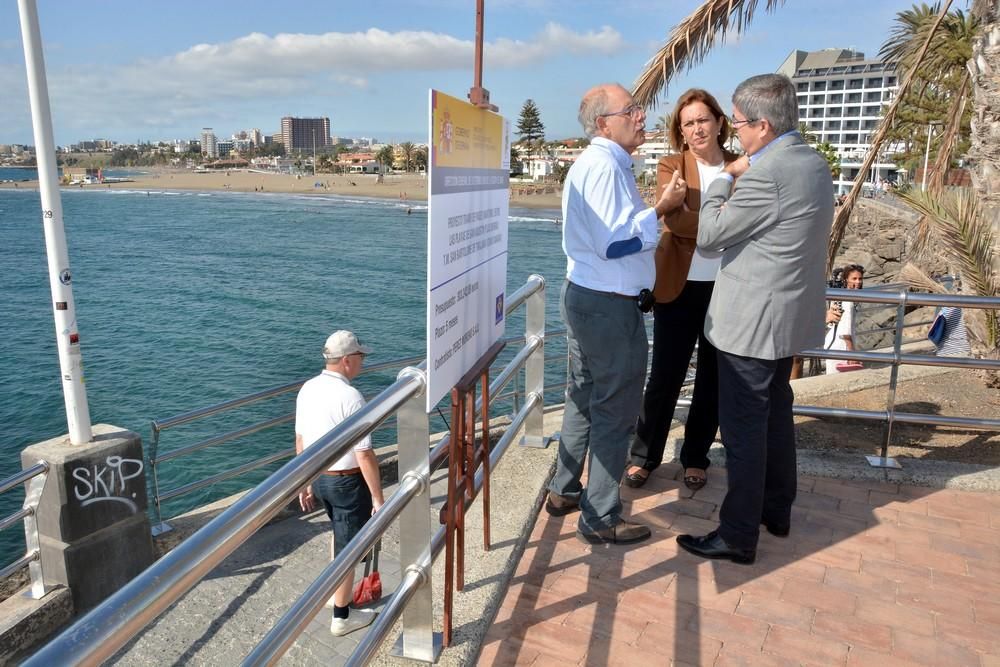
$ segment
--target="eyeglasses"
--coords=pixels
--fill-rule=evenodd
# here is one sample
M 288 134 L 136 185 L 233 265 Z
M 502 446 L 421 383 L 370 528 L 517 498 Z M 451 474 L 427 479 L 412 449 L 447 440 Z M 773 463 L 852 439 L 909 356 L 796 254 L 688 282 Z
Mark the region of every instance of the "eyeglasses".
M 636 119 L 645 112 L 639 105 L 633 104 L 628 106 L 620 111 L 609 113 L 601 114 L 597 117 L 604 118 L 614 116 L 628 116 L 634 119 Z
M 761 119 L 750 119 L 738 120 L 734 117 L 730 117 L 730 123 L 735 130 L 742 126 L 759 121 Z
M 363 352 L 356 352 L 348 355 L 349 356 L 360 356 L 362 360 L 367 356 L 367 354 Z

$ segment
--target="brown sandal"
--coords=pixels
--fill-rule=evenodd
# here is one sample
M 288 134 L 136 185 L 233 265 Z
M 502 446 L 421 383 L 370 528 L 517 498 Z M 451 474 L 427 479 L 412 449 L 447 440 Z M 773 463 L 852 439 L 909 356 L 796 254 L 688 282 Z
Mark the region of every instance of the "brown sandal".
M 649 478 L 650 472 L 640 467 L 636 472 L 630 473 L 624 477 L 623 482 L 626 486 L 633 488 L 639 488 L 643 486 Z

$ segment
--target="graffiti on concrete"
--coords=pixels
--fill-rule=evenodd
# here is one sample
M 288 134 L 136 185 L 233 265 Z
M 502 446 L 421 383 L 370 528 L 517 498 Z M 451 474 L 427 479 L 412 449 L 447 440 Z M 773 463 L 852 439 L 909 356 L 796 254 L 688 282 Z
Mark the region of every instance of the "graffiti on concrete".
M 133 513 L 138 510 L 135 501 L 136 493 L 132 492 L 128 498 L 124 496 L 127 481 L 139 476 L 143 470 L 143 461 L 139 459 L 131 459 L 118 456 L 108 456 L 104 465 L 97 464 L 73 469 L 72 476 L 75 481 L 73 494 L 83 507 L 100 502 L 116 502 L 126 505 Z

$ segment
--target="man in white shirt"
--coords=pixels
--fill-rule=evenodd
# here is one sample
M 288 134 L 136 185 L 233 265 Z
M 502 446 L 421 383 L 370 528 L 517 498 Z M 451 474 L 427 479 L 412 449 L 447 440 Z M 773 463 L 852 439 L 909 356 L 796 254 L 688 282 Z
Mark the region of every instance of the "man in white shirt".
M 361 372 L 364 358 L 372 350 L 360 343 L 353 332 L 341 330 L 330 335 L 324 346 L 325 369 L 321 374 L 307 381 L 299 391 L 296 402 L 295 435 L 296 452 L 300 453 L 365 405 L 363 395 L 349 383 Z M 305 512 L 314 509 L 318 501 L 325 509 L 332 523 L 331 557 L 344 548 L 383 503 L 379 466 L 369 435 L 356 443 L 353 449 L 338 460 L 311 485 L 299 493 L 300 506 Z M 354 577 L 352 572 L 337 589 L 331 599 L 333 606 L 332 635 L 342 636 L 371 624 L 375 616 L 374 611 L 361 609 L 350 610 Z
M 675 180 L 654 207 L 647 207 L 637 190 L 630 156 L 645 140 L 645 113 L 621 85 L 604 83 L 587 91 L 579 107 L 579 121 L 592 142 L 569 170 L 563 190 L 563 248 L 567 256 L 567 278 L 562 290 L 561 311 L 568 330 L 570 375 L 556 472 L 550 484 L 546 510 L 557 517 L 581 509 L 576 536 L 590 544 L 639 542 L 649 537 L 650 528 L 623 519 L 618 488 L 627 462 L 630 437 L 636 426 L 645 379 L 648 345 L 643 317 L 636 300 L 642 290 L 651 290 L 655 279 L 654 254 L 659 235 L 658 217 L 681 202 L 686 188 Z M 587 489 L 580 484 L 585 461 L 589 458 Z

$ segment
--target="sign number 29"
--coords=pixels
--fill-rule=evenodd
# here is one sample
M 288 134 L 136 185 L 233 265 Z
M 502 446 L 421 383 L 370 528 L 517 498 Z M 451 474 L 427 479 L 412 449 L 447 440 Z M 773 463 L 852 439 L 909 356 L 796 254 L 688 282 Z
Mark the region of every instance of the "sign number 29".
M 43 218 L 46 219 L 51 219 L 55 216 L 52 210 L 43 210 Z

